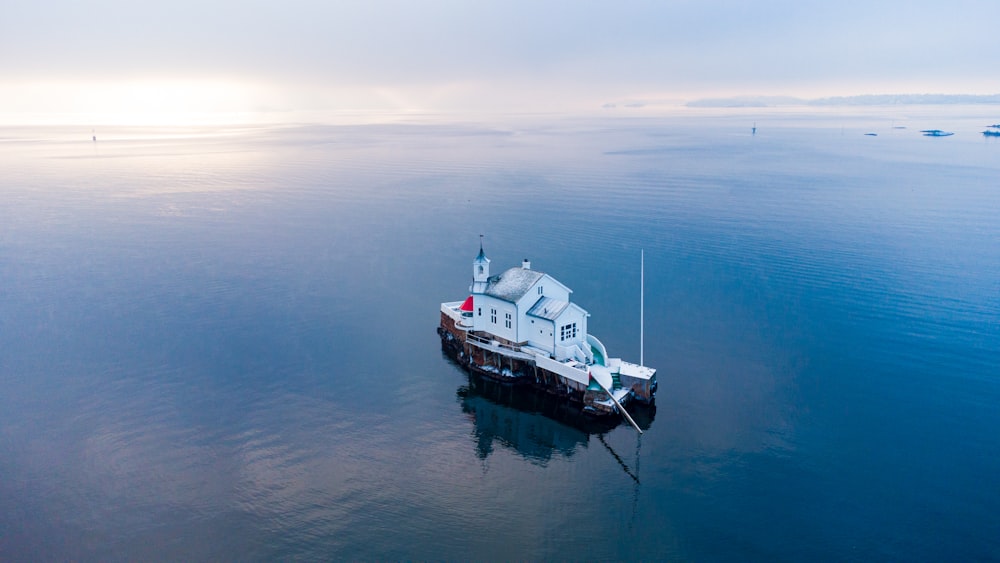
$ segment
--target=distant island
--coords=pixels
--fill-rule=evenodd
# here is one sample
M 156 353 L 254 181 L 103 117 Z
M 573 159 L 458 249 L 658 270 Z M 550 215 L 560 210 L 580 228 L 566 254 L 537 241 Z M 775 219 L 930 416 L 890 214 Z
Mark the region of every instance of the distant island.
M 1000 104 L 1000 94 L 984 95 L 960 94 L 888 94 L 884 95 L 866 95 L 830 97 L 810 99 L 782 96 L 742 96 L 723 98 L 707 98 L 686 102 L 686 107 L 727 108 L 777 107 L 788 106 L 880 106 L 905 105 L 987 104 Z

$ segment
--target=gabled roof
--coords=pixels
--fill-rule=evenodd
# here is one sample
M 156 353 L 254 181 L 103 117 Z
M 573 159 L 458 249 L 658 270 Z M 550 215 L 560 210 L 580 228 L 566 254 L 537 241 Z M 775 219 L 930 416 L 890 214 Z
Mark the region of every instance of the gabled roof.
M 548 297 L 541 297 L 525 314 L 549 320 L 554 320 L 569 306 L 569 302 L 561 301 Z
M 490 277 L 484 293 L 493 297 L 515 303 L 545 274 L 534 270 L 525 269 L 521 267 L 514 267 L 507 270 L 498 276 Z

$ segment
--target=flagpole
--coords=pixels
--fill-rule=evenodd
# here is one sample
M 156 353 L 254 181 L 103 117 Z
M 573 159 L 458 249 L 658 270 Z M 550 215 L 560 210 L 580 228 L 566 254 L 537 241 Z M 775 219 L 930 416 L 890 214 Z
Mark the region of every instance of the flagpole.
M 644 249 L 641 249 L 641 261 L 640 284 L 640 365 L 644 365 Z

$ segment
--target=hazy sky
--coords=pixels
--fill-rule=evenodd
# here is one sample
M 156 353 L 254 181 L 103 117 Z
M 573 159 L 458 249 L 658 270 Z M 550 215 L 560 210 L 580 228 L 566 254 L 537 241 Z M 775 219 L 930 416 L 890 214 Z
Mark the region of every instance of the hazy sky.
M 4 0 L 0 16 L 0 113 L 31 112 L 162 112 L 361 110 L 412 111 L 539 111 L 596 108 L 604 103 L 631 100 L 683 100 L 701 97 L 754 94 L 810 97 L 872 93 L 1000 93 L 999 0 L 821 0 L 660 0 L 572 1 L 224 0 Z

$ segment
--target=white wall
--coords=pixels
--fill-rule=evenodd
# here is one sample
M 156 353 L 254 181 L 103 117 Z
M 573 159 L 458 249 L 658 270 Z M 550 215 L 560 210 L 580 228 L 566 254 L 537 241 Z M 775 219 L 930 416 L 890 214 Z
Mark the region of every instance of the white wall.
M 554 326 L 553 322 L 548 320 L 534 317 L 527 317 L 527 321 L 522 327 L 522 332 L 525 336 L 524 340 L 528 341 L 530 345 L 547 351 L 551 354 L 553 352 L 554 338 Z
M 586 350 L 586 311 L 576 305 L 571 303 L 556 322 L 529 316 L 525 313 L 543 296 L 563 301 L 569 301 L 571 291 L 546 273 L 524 294 L 517 304 L 512 303 L 484 294 L 473 294 L 473 317 L 474 329 L 490 333 L 514 342 L 527 342 L 542 349 L 553 351 L 556 344 L 579 344 L 582 349 Z M 577 337 L 570 342 L 559 342 L 559 326 L 577 322 Z M 491 321 L 491 308 L 496 310 L 496 324 Z M 507 328 L 505 323 L 507 314 L 511 315 L 511 327 Z
M 483 294 L 473 294 L 473 317 L 475 330 L 485 331 L 511 341 L 518 342 L 517 327 L 518 314 L 514 304 Z M 505 323 L 507 314 L 511 314 L 511 328 L 507 328 Z M 496 322 L 492 323 L 491 314 L 492 309 L 496 309 Z
M 537 301 L 539 297 L 545 296 L 562 301 L 569 301 L 571 291 L 553 278 L 547 274 L 543 274 L 541 278 L 534 283 L 518 302 L 518 307 L 523 307 L 523 311 L 527 311 Z M 538 292 L 541 287 L 541 293 Z
M 533 284 L 517 303 L 518 313 L 518 326 L 521 327 L 518 341 L 525 341 L 538 336 L 538 329 L 533 327 L 530 321 L 534 318 L 536 324 L 541 320 L 536 318 L 527 316 L 527 311 L 543 296 L 562 301 L 569 301 L 570 290 L 547 274 L 543 274 L 541 278 Z M 553 342 L 550 338 L 545 346 L 546 349 L 551 349 Z M 538 292 L 541 287 L 541 293 Z
M 558 360 L 565 355 L 564 348 L 570 348 L 575 345 L 580 347 L 583 352 L 589 356 L 589 349 L 586 343 L 587 327 L 587 312 L 575 304 L 571 303 L 553 323 L 554 342 L 557 351 L 562 351 L 556 355 Z M 562 327 L 576 323 L 576 335 L 564 340 L 562 338 Z

